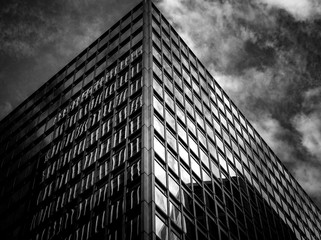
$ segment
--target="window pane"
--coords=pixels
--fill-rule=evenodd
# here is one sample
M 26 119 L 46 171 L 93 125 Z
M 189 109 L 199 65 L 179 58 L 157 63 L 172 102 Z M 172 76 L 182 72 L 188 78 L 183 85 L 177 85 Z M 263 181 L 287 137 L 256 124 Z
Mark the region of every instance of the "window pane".
M 178 163 L 175 157 L 171 154 L 167 152 L 167 159 L 169 168 L 171 168 L 177 175 L 178 173 Z
M 164 168 L 162 167 L 161 166 L 157 161 L 154 161 L 155 175 L 160 181 L 160 182 L 164 184 L 165 187 L 166 185 L 166 174 Z
M 154 147 L 155 151 L 163 160 L 164 162 L 165 160 L 165 149 L 162 143 L 160 143 L 160 141 L 156 138 L 154 136 Z
M 176 151 L 177 151 L 177 147 L 176 138 L 172 133 L 167 130 L 166 133 L 167 131 L 166 137 L 168 144 Z
M 155 227 L 156 235 L 162 240 L 168 240 L 168 231 L 167 227 L 163 221 L 161 220 L 156 216 Z
M 157 132 L 164 138 L 164 126 L 158 118 L 154 116 L 154 127 Z
M 180 144 L 179 145 L 179 154 L 180 156 L 187 165 L 189 166 L 189 162 L 188 153 L 184 147 Z
M 167 199 L 163 193 L 156 187 L 155 190 L 155 201 L 158 206 L 166 213 L 167 213 Z
M 179 199 L 179 187 L 176 181 L 170 176 L 169 179 L 169 189 L 172 194 L 177 198 Z
M 174 222 L 175 223 L 180 227 L 181 227 L 181 213 L 177 207 L 175 206 L 170 202 L 170 216 L 171 218 Z

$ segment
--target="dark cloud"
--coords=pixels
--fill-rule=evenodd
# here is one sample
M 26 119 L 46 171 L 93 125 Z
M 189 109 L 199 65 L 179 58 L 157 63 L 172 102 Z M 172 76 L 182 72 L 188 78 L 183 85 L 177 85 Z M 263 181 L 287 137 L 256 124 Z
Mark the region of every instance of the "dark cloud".
M 321 109 L 319 105 L 320 88 L 321 84 L 319 80 L 321 65 L 320 48 L 321 35 L 319 31 L 321 6 L 318 2 L 313 0 L 295 1 L 258 0 L 238 1 L 234 0 L 218 1 L 214 0 L 210 1 L 198 0 L 193 1 L 163 0 L 158 4 L 164 13 L 176 26 L 183 38 L 196 54 L 211 71 L 214 77 L 227 92 L 259 132 L 305 189 L 320 205 L 321 201 L 320 193 L 321 183 L 321 167 L 320 163 L 321 153 Z
M 137 4 L 140 0 L 111 0 L 107 1 L 103 0 L 96 0 L 92 1 L 84 0 L 53 1 L 45 0 L 24 1 L 20 0 L 6 0 L 1 2 L 0 15 L 0 61 L 1 65 L 0 72 L 0 108 L 5 110 L 0 111 L 0 119 L 24 100 L 81 51 L 110 27 L 128 11 Z M 8 109 L 9 103 L 12 107 Z

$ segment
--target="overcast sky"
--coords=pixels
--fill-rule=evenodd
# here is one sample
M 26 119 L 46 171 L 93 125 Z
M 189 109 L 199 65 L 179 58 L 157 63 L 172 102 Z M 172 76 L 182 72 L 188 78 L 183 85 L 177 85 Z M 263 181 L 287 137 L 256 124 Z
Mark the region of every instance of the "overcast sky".
M 183 38 L 266 141 L 288 168 L 301 185 L 320 207 L 321 203 L 321 52 L 321 5 L 318 0 L 161 0 L 157 5 Z M 19 0 L 1 0 L 0 14 L 0 119 L 4 117 L 51 77 L 121 17 L 139 2 L 138 0 L 66 0 L 62 1 L 42 0 L 25 1 Z

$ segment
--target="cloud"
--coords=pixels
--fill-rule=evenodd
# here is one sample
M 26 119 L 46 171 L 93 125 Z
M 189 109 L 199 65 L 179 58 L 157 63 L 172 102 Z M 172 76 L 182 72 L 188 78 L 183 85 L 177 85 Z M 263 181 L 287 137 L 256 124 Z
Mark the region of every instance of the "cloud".
M 320 166 L 318 165 L 307 163 L 302 163 L 295 167 L 295 168 L 293 172 L 296 179 L 305 191 L 313 197 L 320 199 L 317 201 L 320 201 L 321 189 L 321 175 Z
M 303 146 L 307 149 L 310 154 L 316 157 L 321 161 L 321 121 L 320 117 L 316 114 L 312 114 L 308 115 L 300 114 L 294 118 L 294 126 L 295 126 L 297 130 L 301 135 L 302 140 L 301 141 Z
M 320 103 L 321 99 L 321 87 L 319 87 L 310 89 L 303 93 L 303 97 L 302 110 L 298 114 L 293 117 L 292 121 L 294 126 L 299 133 L 301 137 L 301 143 L 310 154 L 315 158 L 321 162 L 321 107 Z
M 296 18 L 299 20 L 307 20 L 316 17 L 320 17 L 321 11 L 321 3 L 316 0 L 258 0 L 261 2 L 266 4 L 270 7 L 280 8 L 285 10 L 291 14 Z

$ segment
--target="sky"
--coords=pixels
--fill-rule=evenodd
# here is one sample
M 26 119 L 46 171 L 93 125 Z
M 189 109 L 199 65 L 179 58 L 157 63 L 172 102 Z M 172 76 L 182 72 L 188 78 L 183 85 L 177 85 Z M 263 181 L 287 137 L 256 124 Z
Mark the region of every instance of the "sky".
M 261 135 L 313 200 L 321 207 L 321 39 L 321 4 L 319 0 L 160 0 L 154 2 L 173 25 L 180 35 Z M 4 117 L 91 43 L 140 1 L 138 0 L 35 0 L 31 1 L 13 0 L 1 0 L 0 14 L 0 120 Z

